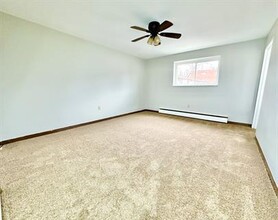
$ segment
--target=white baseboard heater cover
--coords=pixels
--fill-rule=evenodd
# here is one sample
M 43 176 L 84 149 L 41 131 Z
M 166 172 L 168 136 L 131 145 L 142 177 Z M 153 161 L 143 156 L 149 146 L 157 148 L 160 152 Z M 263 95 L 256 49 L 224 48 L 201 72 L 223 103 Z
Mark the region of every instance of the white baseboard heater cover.
M 177 110 L 166 108 L 159 108 L 159 113 L 174 115 L 179 116 L 194 118 L 199 119 L 211 121 L 221 122 L 223 123 L 227 123 L 228 121 L 228 116 L 218 115 L 209 114 L 205 113 L 195 112 L 187 111 Z

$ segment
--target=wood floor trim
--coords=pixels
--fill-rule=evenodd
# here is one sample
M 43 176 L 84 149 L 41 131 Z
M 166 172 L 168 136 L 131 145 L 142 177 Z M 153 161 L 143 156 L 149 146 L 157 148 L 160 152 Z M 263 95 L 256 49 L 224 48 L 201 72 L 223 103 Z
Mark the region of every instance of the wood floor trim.
M 258 150 L 263 161 L 265 166 L 265 168 L 267 172 L 269 178 L 271 182 L 273 188 L 277 197 L 278 197 L 278 187 L 275 182 L 274 178 L 268 164 L 263 152 L 259 142 L 256 136 L 255 139 L 257 144 Z
M 20 141 L 37 137 L 47 135 L 54 133 L 71 129 L 95 123 L 99 122 L 116 118 L 124 116 L 141 112 L 145 111 L 149 111 L 144 109 L 145 110 L 140 110 L 122 114 L 105 118 L 92 121 L 78 124 L 65 127 L 47 131 L 37 133 L 24 136 L 6 140 L 0 142 L 0 148 L 7 144 L 8 144 Z
M 2 209 L 2 198 L 1 197 L 2 191 L 0 187 L 0 220 L 2 220 L 3 216 Z
M 123 114 L 118 115 L 101 119 L 83 123 L 75 125 L 73 125 L 65 127 L 52 130 L 41 132 L 24 136 L 6 140 L 1 142 L 0 143 L 0 148 L 5 145 L 7 144 L 16 142 L 28 139 L 37 137 L 54 133 L 66 130 L 71 129 L 78 127 L 87 125 L 98 122 L 115 118 L 120 117 L 127 115 L 145 111 L 153 112 L 158 113 L 158 111 L 157 110 L 147 109 L 142 109 L 144 110 L 140 110 Z M 251 126 L 252 125 L 243 123 L 228 121 L 228 123 L 233 124 L 241 125 L 251 127 Z
M 155 112 L 156 113 L 160 113 L 156 110 L 146 109 L 144 109 L 144 111 Z
M 251 127 L 251 124 L 238 122 L 228 121 L 228 124 L 232 124 L 244 126 Z

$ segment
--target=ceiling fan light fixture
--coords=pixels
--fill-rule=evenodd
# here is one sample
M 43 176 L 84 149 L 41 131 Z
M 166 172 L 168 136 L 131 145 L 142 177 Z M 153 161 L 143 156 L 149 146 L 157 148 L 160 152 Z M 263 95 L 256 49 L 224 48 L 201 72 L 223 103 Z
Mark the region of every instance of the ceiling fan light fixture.
M 160 45 L 161 44 L 161 40 L 160 40 L 159 36 L 155 36 L 153 41 L 153 45 L 156 46 Z
M 147 42 L 149 45 L 152 45 L 154 41 L 153 37 L 151 36 L 150 36 Z

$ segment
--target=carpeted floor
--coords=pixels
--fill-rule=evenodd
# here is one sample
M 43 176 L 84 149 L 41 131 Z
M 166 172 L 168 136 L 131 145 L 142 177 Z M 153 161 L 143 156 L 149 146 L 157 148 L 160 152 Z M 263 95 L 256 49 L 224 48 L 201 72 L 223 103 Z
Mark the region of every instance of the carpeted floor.
M 3 190 L 2 199 L 3 204 L 4 220 L 77 219 L 145 220 L 149 219 L 170 220 L 211 219 L 278 220 L 278 201 L 267 175 L 264 165 L 257 148 L 253 130 L 245 126 L 215 123 L 169 116 L 148 112 L 142 112 L 73 129 L 53 134 L 6 145 L 0 152 L 0 186 Z

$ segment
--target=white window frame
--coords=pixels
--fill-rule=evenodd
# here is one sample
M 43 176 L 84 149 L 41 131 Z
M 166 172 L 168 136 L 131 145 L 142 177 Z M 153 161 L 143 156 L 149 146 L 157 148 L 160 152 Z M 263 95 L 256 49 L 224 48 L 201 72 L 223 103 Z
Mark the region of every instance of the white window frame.
M 186 60 L 175 61 L 174 63 L 173 76 L 173 86 L 178 86 L 176 87 L 184 86 L 188 87 L 189 86 L 198 86 L 196 87 L 203 86 L 218 86 L 219 82 L 219 74 L 220 66 L 221 56 L 219 55 L 215 56 L 214 56 L 199 58 L 197 58 Z M 209 62 L 210 61 L 218 61 L 217 79 L 216 84 L 202 84 L 184 85 L 178 85 L 176 82 L 176 71 L 178 64 L 181 64 L 196 63 L 195 68 L 195 75 L 196 73 L 197 63 L 205 62 Z
M 273 38 L 267 46 L 264 53 L 264 58 L 261 73 L 258 91 L 257 96 L 256 104 L 253 118 L 252 127 L 254 129 L 258 128 L 257 127 L 258 122 L 260 114 L 261 107 L 262 103 L 266 80 L 268 73 L 269 64 L 271 59 L 273 44 Z

